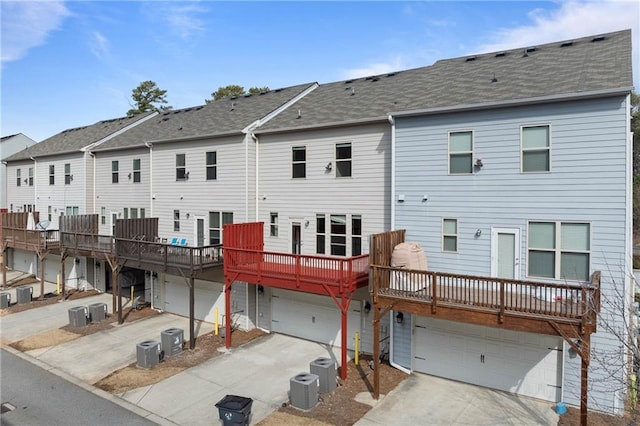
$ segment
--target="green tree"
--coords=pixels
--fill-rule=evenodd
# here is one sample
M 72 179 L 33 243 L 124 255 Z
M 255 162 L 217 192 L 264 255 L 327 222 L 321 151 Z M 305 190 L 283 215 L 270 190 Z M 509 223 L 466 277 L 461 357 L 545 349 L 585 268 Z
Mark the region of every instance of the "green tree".
M 269 89 L 267 86 L 261 87 L 252 87 L 247 91 L 245 91 L 244 87 L 239 85 L 228 85 L 223 87 L 219 87 L 217 91 L 216 91 L 211 94 L 212 98 L 210 99 L 206 99 L 205 102 L 208 103 L 224 98 L 240 97 L 246 94 L 260 94 L 258 93 L 269 91 Z
M 171 106 L 162 104 L 167 104 L 166 95 L 167 90 L 162 90 L 158 88 L 156 83 L 152 81 L 143 81 L 137 87 L 132 90 L 132 98 L 135 104 L 127 113 L 128 116 L 144 113 L 150 111 L 159 111 L 171 109 Z

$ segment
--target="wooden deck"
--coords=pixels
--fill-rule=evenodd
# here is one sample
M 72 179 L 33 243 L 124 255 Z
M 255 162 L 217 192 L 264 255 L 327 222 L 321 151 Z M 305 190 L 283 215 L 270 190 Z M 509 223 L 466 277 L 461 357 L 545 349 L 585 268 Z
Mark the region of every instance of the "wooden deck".
M 59 231 L 55 230 L 47 230 L 41 231 L 7 227 L 3 227 L 2 235 L 3 243 L 7 248 L 19 249 L 36 252 L 47 251 L 59 251 L 61 246 L 59 238 Z
M 369 266 L 368 255 L 345 258 L 323 257 L 231 248 L 225 247 L 225 271 L 236 276 L 235 280 L 281 288 L 317 294 L 338 296 L 346 293 L 350 293 L 368 284 Z

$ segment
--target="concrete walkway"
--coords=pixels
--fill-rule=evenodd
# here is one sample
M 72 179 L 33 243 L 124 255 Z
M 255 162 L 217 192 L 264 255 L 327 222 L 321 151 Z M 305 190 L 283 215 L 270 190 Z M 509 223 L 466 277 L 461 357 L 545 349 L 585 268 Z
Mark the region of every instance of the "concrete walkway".
M 403 425 L 556 425 L 559 417 L 555 412 L 553 403 L 515 395 L 422 374 L 414 373 L 385 397 L 355 425 L 360 426 Z

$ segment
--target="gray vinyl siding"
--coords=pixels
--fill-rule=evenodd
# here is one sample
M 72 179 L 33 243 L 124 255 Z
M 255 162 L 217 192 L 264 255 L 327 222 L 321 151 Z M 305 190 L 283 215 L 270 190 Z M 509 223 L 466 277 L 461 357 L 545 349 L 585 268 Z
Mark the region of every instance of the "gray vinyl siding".
M 150 202 L 150 160 L 149 149 L 144 148 L 130 150 L 112 151 L 102 151 L 96 152 L 95 165 L 96 172 L 95 197 L 95 213 L 100 215 L 104 206 L 106 210 L 106 218 L 104 226 L 100 219 L 100 235 L 111 235 L 110 222 L 110 212 L 116 212 L 123 214 L 123 208 L 145 209 L 145 217 L 152 217 Z M 134 183 L 133 174 L 133 159 L 140 159 L 141 178 L 139 183 Z M 118 161 L 119 175 L 118 183 L 112 183 L 112 161 Z M 132 178 L 128 177 L 131 172 Z
M 624 294 L 630 281 L 625 271 L 630 271 L 627 237 L 631 232 L 631 222 L 628 213 L 629 157 L 627 145 L 629 138 L 625 96 L 533 106 L 396 119 L 396 195 L 404 194 L 405 202 L 395 201 L 395 229 L 407 229 L 407 240 L 421 243 L 426 253 L 430 270 L 477 275 L 490 275 L 491 226 L 520 228 L 520 276 L 527 279 L 527 224 L 529 220 L 582 221 L 591 223 L 591 256 L 590 271 L 602 270 L 603 301 L 620 299 L 614 288 Z M 524 125 L 550 125 L 551 171 L 542 173 L 520 173 L 520 128 Z M 473 130 L 474 159 L 482 159 L 483 167 L 469 175 L 448 175 L 448 131 Z M 589 394 L 595 409 L 614 411 L 618 405 L 613 403 L 612 388 L 619 385 L 605 379 L 606 372 L 592 361 L 590 373 L 593 389 Z M 579 360 L 566 358 L 564 400 L 571 404 L 579 404 Z M 458 218 L 458 253 L 444 253 L 441 247 L 441 218 Z M 593 347 L 605 351 L 615 351 L 617 344 L 602 330 L 592 336 Z M 622 326 L 621 318 L 614 315 L 608 323 Z M 621 368 L 614 380 L 625 380 Z M 483 232 L 479 238 L 475 235 L 478 228 Z
M 290 241 L 291 220 L 302 222 L 302 254 L 316 254 L 316 214 L 325 213 L 328 227 L 330 214 L 340 214 L 355 215 L 362 215 L 362 253 L 368 253 L 368 235 L 388 230 L 390 226 L 388 208 L 390 200 L 389 190 L 390 168 L 390 127 L 387 123 L 374 125 L 269 135 L 261 135 L 259 141 L 258 220 L 265 222 L 265 249 L 273 251 L 291 252 Z M 335 144 L 349 141 L 352 145 L 352 177 L 336 177 Z M 292 150 L 293 146 L 306 146 L 306 178 L 292 179 Z M 278 212 L 279 232 L 278 237 L 271 237 L 269 233 L 270 212 Z M 330 161 L 333 169 L 329 173 L 324 169 Z M 347 245 L 347 255 L 351 253 L 350 238 Z M 349 235 L 351 223 L 347 227 Z
M 11 209 L 11 205 L 13 205 L 13 212 L 22 211 L 22 206 L 26 204 L 36 204 L 35 191 L 37 181 L 34 181 L 34 186 L 32 187 L 25 185 L 24 181 L 25 177 L 28 177 L 28 169 L 35 166 L 33 161 L 20 161 L 18 162 L 12 162 L 7 165 L 7 208 Z M 21 169 L 21 177 L 22 181 L 21 186 L 17 186 L 16 179 L 18 169 Z
M 95 213 L 95 201 L 96 201 L 94 193 L 94 176 L 95 160 L 94 156 L 90 155 L 89 153 L 85 153 L 83 158 L 84 166 L 84 177 L 85 175 L 83 192 L 85 195 L 85 202 L 84 200 L 85 209 L 84 213 L 87 214 Z M 48 167 L 46 171 L 48 175 Z
M 8 157 L 36 143 L 37 142 L 22 134 L 17 134 L 10 137 L 4 137 L 0 143 L 0 160 L 3 160 Z M 8 169 L 4 162 L 0 162 L 0 208 L 9 208 L 9 204 L 7 201 L 7 182 L 10 182 L 11 174 L 6 172 Z
M 209 211 L 233 212 L 235 223 L 246 222 L 245 185 L 245 149 L 242 136 L 210 140 L 157 144 L 153 146 L 152 197 L 152 215 L 159 218 L 159 236 L 171 239 L 172 237 L 187 238 L 187 245 L 194 245 L 195 217 L 205 217 L 205 243 L 208 243 Z M 206 180 L 206 153 L 214 150 L 217 154 L 217 180 Z M 182 181 L 176 181 L 176 154 L 185 154 L 186 170 L 189 174 L 189 179 Z M 180 231 L 175 233 L 173 226 L 173 210 L 180 210 Z M 250 211 L 249 217 L 253 216 Z

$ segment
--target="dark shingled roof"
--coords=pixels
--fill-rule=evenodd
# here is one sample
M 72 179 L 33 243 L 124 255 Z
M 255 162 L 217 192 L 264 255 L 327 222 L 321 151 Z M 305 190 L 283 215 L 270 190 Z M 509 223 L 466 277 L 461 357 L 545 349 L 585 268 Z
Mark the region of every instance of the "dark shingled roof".
M 324 84 L 278 116 L 258 129 L 256 133 L 294 129 L 320 127 L 385 119 L 392 112 L 468 106 L 476 104 L 508 102 L 518 100 L 618 89 L 630 89 L 632 85 L 631 56 L 631 30 L 626 30 L 607 34 L 576 39 L 570 42 L 559 42 L 524 48 L 437 61 L 430 66 L 369 77 Z
M 14 161 L 68 153 L 77 152 L 84 148 L 105 138 L 154 113 L 146 113 L 133 116 L 100 121 L 92 125 L 65 130 L 55 135 L 25 149 L 5 159 L 5 161 Z
M 230 98 L 224 98 L 205 105 L 176 110 L 167 111 L 96 147 L 93 151 L 99 151 L 131 147 L 144 146 L 145 142 L 167 141 L 201 137 L 213 137 L 231 134 L 240 134 L 243 129 L 255 121 L 263 118 L 303 92 L 316 83 L 309 83 L 300 85 L 268 91 L 263 93 Z

